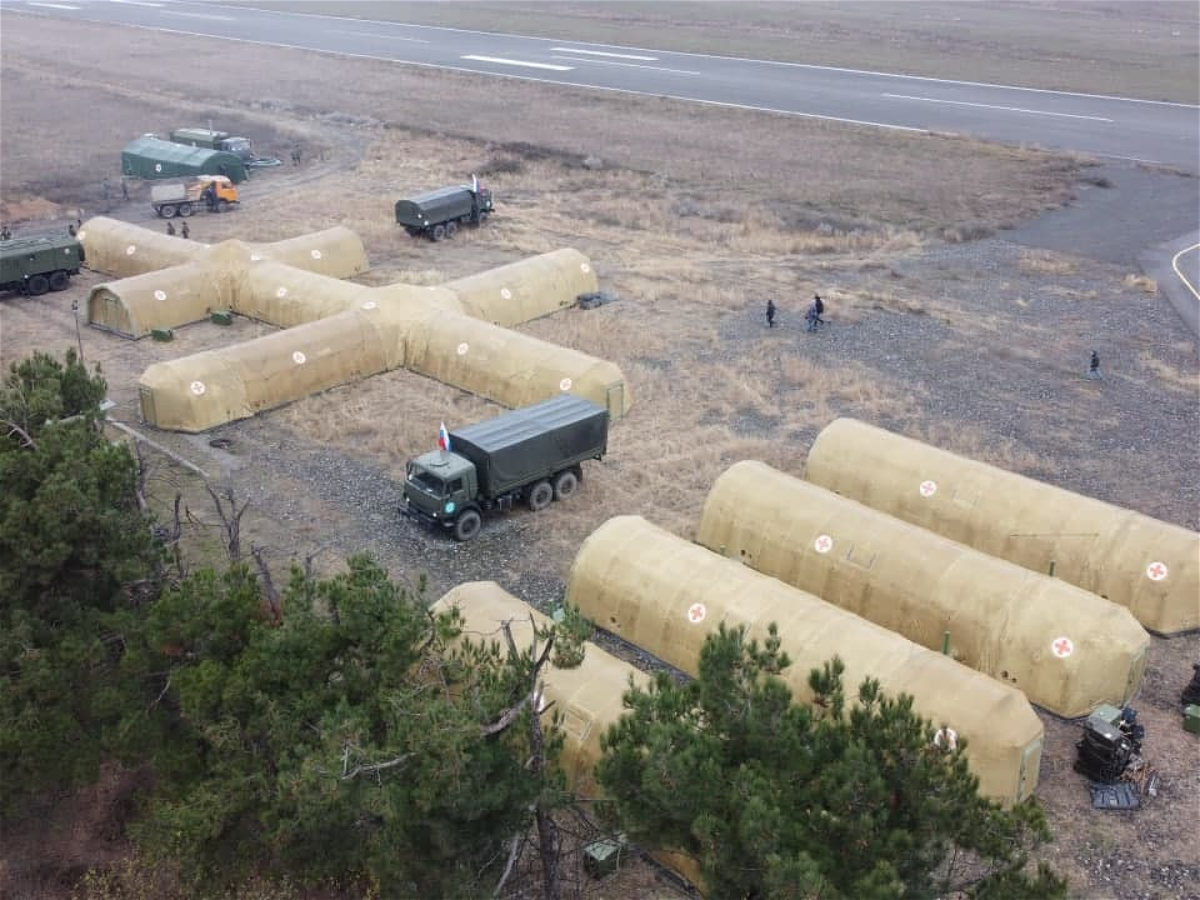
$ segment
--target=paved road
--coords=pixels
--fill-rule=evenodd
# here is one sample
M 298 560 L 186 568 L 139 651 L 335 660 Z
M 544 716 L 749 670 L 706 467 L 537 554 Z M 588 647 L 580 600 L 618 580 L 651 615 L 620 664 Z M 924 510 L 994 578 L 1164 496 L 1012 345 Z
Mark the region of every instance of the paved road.
M 1200 173 L 1200 106 L 1077 94 L 797 64 L 661 51 L 387 22 L 259 10 L 216 3 L 145 0 L 3 0 L 4 11 L 78 19 L 391 61 L 399 63 L 605 90 L 644 94 L 896 129 L 964 134 L 991 140 L 1081 151 L 1108 158 L 1161 163 Z

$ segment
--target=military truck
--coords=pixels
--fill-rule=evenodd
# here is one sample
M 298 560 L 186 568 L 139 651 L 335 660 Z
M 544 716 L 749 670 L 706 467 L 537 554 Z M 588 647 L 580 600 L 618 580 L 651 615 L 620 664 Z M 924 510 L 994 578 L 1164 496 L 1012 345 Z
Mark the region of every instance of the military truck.
M 402 513 L 412 519 L 451 531 L 457 541 L 469 541 L 480 533 L 484 512 L 509 510 L 520 500 L 535 512 L 573 494 L 582 480 L 582 461 L 602 458 L 606 451 L 609 419 L 606 409 L 582 398 L 564 394 L 534 405 L 510 411 L 492 419 L 441 435 L 439 448 L 407 462 Z
M 443 188 L 397 201 L 395 205 L 395 219 L 412 237 L 425 236 L 435 241 L 453 237 L 460 225 L 482 225 L 487 221 L 494 208 L 492 193 L 474 178 L 472 184 Z
M 170 133 L 170 142 L 191 146 L 234 153 L 244 161 L 248 162 L 256 158 L 249 138 L 233 135 L 227 132 L 200 128 L 177 128 Z
M 11 291 L 33 296 L 43 295 L 47 290 L 60 291 L 69 286 L 70 276 L 77 275 L 85 258 L 84 247 L 73 235 L 16 237 L 0 241 L 0 291 Z
M 151 185 L 151 205 L 160 217 L 171 218 L 177 215 L 184 217 L 191 216 L 197 208 L 223 213 L 240 203 L 237 189 L 227 177 L 204 175 L 178 182 Z M 211 186 L 213 203 L 209 203 L 208 190 Z

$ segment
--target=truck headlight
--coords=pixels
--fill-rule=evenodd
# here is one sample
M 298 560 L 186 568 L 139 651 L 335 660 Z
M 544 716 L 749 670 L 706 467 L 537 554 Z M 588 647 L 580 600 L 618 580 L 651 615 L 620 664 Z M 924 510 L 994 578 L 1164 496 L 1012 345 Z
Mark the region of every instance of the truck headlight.
M 455 503 L 449 500 L 444 506 L 444 512 L 447 514 L 453 514 L 455 510 Z

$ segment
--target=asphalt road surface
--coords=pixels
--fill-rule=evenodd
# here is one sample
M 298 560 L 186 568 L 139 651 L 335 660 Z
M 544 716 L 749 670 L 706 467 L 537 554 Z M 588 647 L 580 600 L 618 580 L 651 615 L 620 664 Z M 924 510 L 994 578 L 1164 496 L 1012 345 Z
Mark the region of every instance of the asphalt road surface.
M 1200 174 L 1200 106 L 860 71 L 852 69 L 633 48 L 398 23 L 259 10 L 216 3 L 155 0 L 3 0 L 4 11 L 77 19 L 423 66 L 603 90 L 643 94 L 884 128 L 967 135 L 995 141 L 1080 151 L 1111 159 L 1164 164 Z

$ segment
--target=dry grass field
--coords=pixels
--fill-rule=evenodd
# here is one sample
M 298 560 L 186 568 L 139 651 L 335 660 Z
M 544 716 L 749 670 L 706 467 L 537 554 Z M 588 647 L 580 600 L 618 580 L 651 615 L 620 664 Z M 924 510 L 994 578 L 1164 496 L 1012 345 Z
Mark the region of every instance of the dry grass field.
M 612 360 L 622 366 L 636 404 L 574 500 L 537 515 L 522 511 L 488 522 L 478 541 L 462 546 L 401 521 L 395 513 L 405 458 L 433 446 L 439 423 L 463 424 L 495 414 L 497 406 L 402 370 L 371 378 L 199 436 L 152 435 L 251 502 L 244 531 L 278 565 L 320 550 L 317 567 L 333 571 L 348 552 L 371 550 L 401 579 L 427 574 L 434 595 L 466 579 L 493 578 L 534 603 L 555 601 L 578 543 L 609 516 L 634 512 L 690 537 L 710 484 L 731 463 L 749 457 L 798 473 L 812 437 L 835 416 L 855 416 L 1004 467 L 1197 529 L 1200 506 L 1196 345 L 1142 274 L 1086 258 L 1008 243 L 1005 231 L 1073 199 L 1090 161 L 960 139 L 922 137 L 627 97 L 84 24 L 56 24 L 0 12 L 0 217 L 26 230 L 63 226 L 80 208 L 163 229 L 148 207 L 146 185 L 131 183 L 131 200 L 102 200 L 102 177 L 118 182 L 118 150 L 129 137 L 211 120 L 282 157 L 299 140 L 305 164 L 255 174 L 236 214 L 191 219 L 194 238 L 274 240 L 343 223 L 363 236 L 373 266 L 361 282 L 433 284 L 566 245 L 588 254 L 617 302 L 590 311 L 572 309 L 523 326 L 528 333 Z M 703 6 L 611 4 L 393 6 L 393 18 L 445 17 L 513 31 L 589 35 L 593 40 L 717 49 L 776 56 L 793 45 L 788 28 L 825 36 L 823 62 L 876 69 L 924 58 L 930 74 L 1004 81 L 1015 67 L 1048 86 L 1152 94 L 1170 85 L 1195 100 L 1195 71 L 1183 88 L 1164 32 L 1196 10 L 1178 5 L 1091 8 L 1062 56 L 1092 54 L 1121 86 L 1056 80 L 1051 41 L 1032 36 L 1024 5 L 895 4 L 872 19 L 865 4 Z M 1200 637 L 1157 640 L 1139 706 L 1163 790 L 1138 814 L 1093 813 L 1072 763 L 1079 725 L 1043 713 L 1047 736 L 1040 794 L 1059 838 L 1049 854 L 1081 898 L 1181 898 L 1200 884 L 1194 825 L 1200 780 L 1196 739 L 1180 730 L 1175 701 L 1200 653 Z M 54 867 L 73 872 L 123 851 L 77 823 L 49 823 L 0 851 L 0 894 L 27 897 L 67 896 Z M 204 323 L 178 330 L 174 343 L 132 342 L 83 327 L 85 358 L 102 363 L 119 419 L 137 427 L 136 380 L 150 362 L 257 336 L 269 326 L 240 319 L 230 329 Z M 437 245 L 410 239 L 393 224 L 392 203 L 408 192 L 465 179 L 475 171 L 496 191 L 499 212 L 488 226 Z M 38 347 L 60 352 L 77 341 L 71 306 L 104 276 L 87 272 L 64 294 L 0 300 L 0 360 L 5 365 Z M 155 457 L 160 501 L 183 489 L 194 512 L 210 520 L 200 480 Z M 640 868 L 628 880 L 590 886 L 588 896 L 649 898 L 668 891 Z M 827 299 L 829 327 L 815 336 L 803 333 L 802 309 L 815 290 Z M 865 60 L 846 56 L 873 28 L 893 34 Z M 1093 347 L 1104 357 L 1105 382 L 1081 378 Z M 945 12 L 994 24 L 956 35 Z M 763 313 L 768 296 L 780 306 L 779 328 L 767 330 Z M 1046 14 L 1075 22 L 1070 4 L 1048 4 Z M 208 536 L 191 549 L 198 561 L 215 546 Z M 1122 49 L 1115 35 L 1147 29 Z M 937 61 L 919 49 L 946 45 Z

